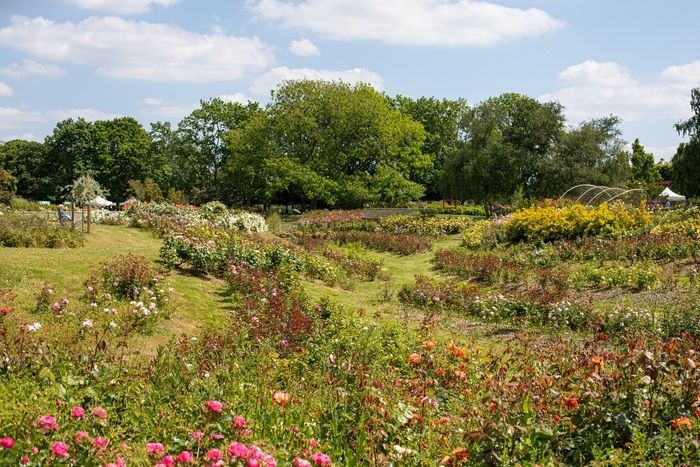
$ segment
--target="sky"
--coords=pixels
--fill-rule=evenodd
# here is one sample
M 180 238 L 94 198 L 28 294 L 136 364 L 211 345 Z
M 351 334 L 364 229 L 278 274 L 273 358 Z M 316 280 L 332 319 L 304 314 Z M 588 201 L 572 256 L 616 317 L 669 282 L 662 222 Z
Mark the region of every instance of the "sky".
M 681 140 L 673 124 L 690 116 L 690 89 L 700 86 L 700 30 L 697 26 L 700 2 L 685 0 L 133 0 L 0 0 L 0 141 L 18 138 L 42 141 L 61 119 L 83 117 L 91 121 L 132 115 L 148 129 L 151 121 L 178 121 L 198 106 L 200 100 L 214 97 L 241 102 L 252 100 L 267 103 L 270 91 L 285 79 L 340 79 L 350 82 L 368 82 L 384 93 L 414 97 L 465 98 L 471 105 L 506 92 L 519 92 L 544 101 L 557 100 L 564 106 L 568 124 L 613 114 L 621 117 L 623 137 L 630 142 L 637 138 L 659 159 L 670 160 Z

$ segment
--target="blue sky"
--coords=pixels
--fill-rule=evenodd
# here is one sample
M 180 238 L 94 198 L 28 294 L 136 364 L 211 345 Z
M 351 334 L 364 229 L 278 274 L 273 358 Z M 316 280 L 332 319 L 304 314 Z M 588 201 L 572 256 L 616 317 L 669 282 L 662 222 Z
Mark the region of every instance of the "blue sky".
M 658 158 L 671 158 L 680 139 L 672 124 L 689 116 L 690 89 L 700 86 L 700 30 L 696 25 L 700 12 L 700 2 L 635 0 L 248 0 L 0 0 L 0 140 L 20 138 L 42 140 L 62 118 L 82 116 L 91 120 L 132 115 L 145 125 L 158 120 L 178 121 L 197 106 L 199 100 L 217 96 L 234 101 L 256 100 L 266 102 L 270 89 L 284 79 L 307 77 L 369 82 L 387 93 L 413 96 L 462 97 L 473 103 L 506 92 L 521 92 L 540 99 L 561 101 L 570 123 L 611 114 L 622 117 L 623 136 L 630 141 L 638 137 Z

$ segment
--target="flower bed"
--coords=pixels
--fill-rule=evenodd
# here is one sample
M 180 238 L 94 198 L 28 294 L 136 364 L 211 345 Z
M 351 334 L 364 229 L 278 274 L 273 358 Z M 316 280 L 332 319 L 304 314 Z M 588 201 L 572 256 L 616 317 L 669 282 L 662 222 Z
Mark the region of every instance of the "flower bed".
M 5 212 L 0 211 L 0 247 L 52 248 L 75 248 L 84 245 L 84 238 L 81 232 L 76 231 L 68 226 L 61 226 L 54 216 L 49 217 L 44 213 L 14 213 L 9 211 Z
M 565 239 L 575 239 L 590 236 L 602 236 L 619 237 L 638 233 L 651 226 L 651 214 L 643 207 L 633 209 L 621 204 L 608 205 L 602 204 L 595 208 L 582 206 L 578 203 L 561 207 L 549 205 L 536 206 L 518 211 L 508 218 L 502 225 L 503 236 L 510 242 L 517 242 L 521 241 L 534 242 L 542 241 L 546 242 Z

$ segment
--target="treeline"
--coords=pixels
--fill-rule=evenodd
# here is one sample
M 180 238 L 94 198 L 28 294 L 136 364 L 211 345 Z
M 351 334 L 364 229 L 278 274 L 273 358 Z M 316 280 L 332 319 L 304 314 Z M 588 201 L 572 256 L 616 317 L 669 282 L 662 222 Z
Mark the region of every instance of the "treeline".
M 81 175 L 89 172 L 118 202 L 132 195 L 153 199 L 164 197 L 176 202 L 201 203 L 216 199 L 230 204 L 243 205 L 296 202 L 326 207 L 393 206 L 424 198 L 433 199 L 447 198 L 485 203 L 520 197 L 558 196 L 570 186 L 584 183 L 654 189 L 664 170 L 671 174 L 669 166 L 658 166 L 637 140 L 629 153 L 619 133 L 619 119 L 612 116 L 568 126 L 560 103 L 539 101 L 523 95 L 508 93 L 471 106 L 464 100 L 394 97 L 377 92 L 370 85 L 314 81 L 292 81 L 273 91 L 269 105 L 230 103 L 217 98 L 205 101 L 174 128 L 167 122 L 152 123 L 149 132 L 132 117 L 93 122 L 69 119 L 60 122 L 43 143 L 13 140 L 0 147 L 0 164 L 19 196 L 31 199 L 63 200 L 68 185 Z M 692 119 L 678 130 L 698 137 Z M 695 150 L 692 142 L 680 147 L 683 155 Z

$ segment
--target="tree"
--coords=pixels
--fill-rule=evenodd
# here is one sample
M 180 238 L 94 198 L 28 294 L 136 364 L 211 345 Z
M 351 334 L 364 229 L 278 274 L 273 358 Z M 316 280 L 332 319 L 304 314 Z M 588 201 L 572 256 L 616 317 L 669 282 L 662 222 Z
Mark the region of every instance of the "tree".
M 16 178 L 12 176 L 9 172 L 5 170 L 0 167 L 0 205 L 4 205 L 9 206 L 15 194 L 16 188 Z
M 589 120 L 567 130 L 554 150 L 551 157 L 542 166 L 542 195 L 557 197 L 570 187 L 580 184 L 589 184 L 620 187 L 626 185 L 631 176 L 631 170 L 628 153 L 624 149 L 625 143 L 620 137 L 619 118 L 612 116 Z
M 680 144 L 672 160 L 672 181 L 671 186 L 673 190 L 689 197 L 696 197 L 700 196 L 700 140 L 692 138 L 689 142 Z
M 131 117 L 94 122 L 96 154 L 97 165 L 94 171 L 96 178 L 105 189 L 118 200 L 126 199 L 130 190 L 129 181 L 157 178 L 164 170 L 165 160 L 151 151 L 151 138 L 141 124 Z
M 130 190 L 139 201 L 148 202 L 160 202 L 164 200 L 163 194 L 160 188 L 151 178 L 147 178 L 145 181 L 135 180 L 131 180 L 128 182 Z
M 661 178 L 658 167 L 655 163 L 653 154 L 645 152 L 643 144 L 642 146 L 638 139 L 635 139 L 632 148 L 632 152 L 630 157 L 632 180 L 632 186 L 634 186 L 645 189 L 648 193 L 656 195 L 658 191 L 658 182 Z
M 688 120 L 679 123 L 675 125 L 676 129 L 681 135 L 689 137 L 688 143 L 681 143 L 675 155 L 672 160 L 672 185 L 673 189 L 687 196 L 700 196 L 700 88 L 696 88 L 691 91 L 691 107 L 693 114 Z
M 379 170 L 393 170 L 391 178 L 396 181 L 396 176 L 410 181 L 410 175 L 430 167 L 430 159 L 420 151 L 426 135 L 420 124 L 390 106 L 385 97 L 366 84 L 351 85 L 340 82 L 306 81 L 287 82 L 273 92 L 265 117 L 260 116 L 251 122 L 251 126 L 231 136 L 234 152 L 230 173 L 234 173 L 244 160 L 254 157 L 256 165 L 262 167 L 264 175 L 257 177 L 255 183 L 257 191 L 269 199 L 282 198 L 289 202 L 300 200 L 332 206 L 351 207 L 377 202 L 392 202 L 377 189 L 379 180 L 387 175 Z M 242 175 L 248 180 L 253 181 L 252 173 Z M 245 150 L 251 150 L 255 156 L 244 154 Z
M 77 178 L 78 174 L 90 171 L 94 172 L 98 168 L 96 140 L 95 136 L 94 125 L 81 118 L 76 120 L 68 119 L 62 121 L 57 124 L 52 134 L 45 139 L 47 168 L 51 175 L 50 182 L 49 196 L 55 200 L 59 200 L 63 197 L 65 188 Z
M 178 143 L 178 150 L 176 154 L 176 163 L 180 175 L 184 176 L 189 194 L 199 201 L 204 201 L 221 198 L 222 193 L 222 174 L 230 152 L 227 146 L 225 135 L 230 131 L 246 124 L 259 110 L 259 105 L 253 101 L 245 105 L 238 103 L 226 102 L 219 98 L 215 98 L 207 101 L 200 101 L 200 108 L 196 109 L 179 123 L 177 131 Z
M 463 200 L 470 199 L 488 205 L 490 201 L 498 199 L 503 200 L 510 198 L 517 188 L 521 187 L 527 195 L 540 194 L 546 190 L 544 167 L 551 158 L 564 134 L 563 125 L 564 119 L 561 106 L 556 102 L 541 103 L 524 95 L 509 93 L 485 101 L 466 112 L 460 123 L 461 141 L 445 163 L 442 180 L 443 195 Z
M 660 179 L 665 181 L 669 181 L 672 179 L 673 165 L 671 162 L 666 162 L 662 159 L 657 165 L 657 170 L 659 171 Z
M 9 172 L 17 181 L 17 195 L 29 199 L 44 199 L 48 197 L 51 186 L 51 173 L 48 169 L 46 161 L 46 153 L 44 144 L 37 142 L 21 140 L 11 140 L 0 147 L 0 166 Z
M 98 182 L 89 175 L 81 175 L 70 187 L 70 195 L 73 200 L 84 206 L 87 205 L 87 233 L 91 233 L 91 202 L 98 196 L 107 196 L 107 191 L 102 188 Z
M 445 159 L 457 149 L 459 143 L 460 123 L 469 108 L 465 100 L 461 99 L 453 100 L 422 97 L 415 99 L 399 95 L 390 99 L 390 103 L 398 110 L 423 126 L 426 136 L 420 152 L 431 158 L 431 165 L 418 173 L 411 174 L 411 180 L 424 186 L 428 198 L 436 199 L 440 197 L 440 183 Z

